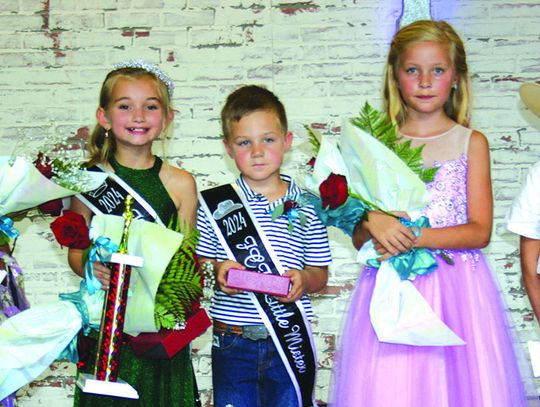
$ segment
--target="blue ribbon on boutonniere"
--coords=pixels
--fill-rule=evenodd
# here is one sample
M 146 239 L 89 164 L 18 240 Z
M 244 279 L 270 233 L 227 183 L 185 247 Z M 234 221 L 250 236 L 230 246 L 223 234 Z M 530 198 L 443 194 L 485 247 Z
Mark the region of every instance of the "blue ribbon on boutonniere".
M 437 267 L 437 263 L 435 258 L 435 254 L 443 254 L 440 252 L 425 248 L 414 248 L 409 251 L 389 258 L 389 261 L 398 274 L 401 280 L 413 280 L 420 275 L 425 275 L 434 271 Z M 414 221 L 408 219 L 400 218 L 400 222 L 406 226 L 417 236 L 420 236 L 420 228 L 430 228 L 429 218 L 423 216 Z M 381 263 L 377 260 L 367 260 L 367 264 L 378 269 Z M 454 263 L 445 256 L 442 257 L 450 264 Z
M 271 211 L 272 219 L 274 221 L 283 215 L 286 216 L 288 223 L 288 231 L 290 235 L 294 229 L 294 222 L 298 221 L 302 227 L 306 224 L 307 220 L 305 214 L 300 211 L 300 204 L 292 199 L 285 199 L 282 203 L 278 205 Z
M 18 237 L 20 233 L 19 232 L 14 226 L 14 224 L 13 220 L 6 216 L 2 216 L 1 218 L 0 216 L 0 232 L 2 233 L 8 237 L 13 239 Z
M 114 253 L 118 250 L 118 246 L 108 238 L 104 237 L 98 237 L 91 246 L 88 255 L 88 259 L 85 264 L 85 277 L 87 289 L 90 294 L 94 294 L 102 286 L 99 280 L 95 277 L 93 269 L 93 263 L 96 261 L 105 262 L 110 254 Z

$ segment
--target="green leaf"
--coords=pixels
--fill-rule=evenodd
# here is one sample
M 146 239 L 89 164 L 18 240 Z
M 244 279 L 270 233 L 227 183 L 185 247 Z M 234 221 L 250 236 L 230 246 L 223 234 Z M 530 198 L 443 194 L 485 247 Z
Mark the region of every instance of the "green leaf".
M 9 245 L 10 241 L 10 239 L 4 232 L 0 230 L 0 246 L 7 245 Z
M 431 182 L 434 180 L 436 173 L 438 169 L 437 167 L 430 167 L 423 170 L 420 176 L 423 182 Z
M 173 328 L 177 325 L 185 322 L 187 313 L 191 311 L 194 303 L 199 300 L 202 295 L 201 276 L 195 260 L 194 254 L 199 235 L 196 229 L 184 226 L 182 231 L 184 236 L 184 240 L 170 261 L 158 287 L 156 295 L 156 306 L 154 316 L 157 327 L 162 326 L 168 328 Z M 179 227 L 177 222 L 173 227 Z
M 301 226 L 304 227 L 307 223 L 307 219 L 306 215 L 302 212 L 299 213 L 299 218 Z
M 272 221 L 274 221 L 280 217 L 284 212 L 284 205 L 283 203 L 281 204 L 276 206 L 272 212 Z

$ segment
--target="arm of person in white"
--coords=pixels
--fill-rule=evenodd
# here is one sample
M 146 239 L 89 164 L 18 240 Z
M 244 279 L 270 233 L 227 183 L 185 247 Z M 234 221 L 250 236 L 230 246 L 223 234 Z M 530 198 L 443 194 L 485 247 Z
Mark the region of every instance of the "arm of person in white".
M 508 230 L 520 235 L 520 254 L 521 268 L 525 287 L 537 319 L 540 320 L 540 277 L 538 274 L 538 269 L 540 250 L 540 162 L 537 162 L 530 170 L 519 194 L 515 199 L 506 217 Z
M 508 230 L 525 237 L 536 239 L 540 239 L 540 160 L 530 169 L 526 179 L 518 195 L 514 200 L 510 209 L 506 216 L 507 226 Z

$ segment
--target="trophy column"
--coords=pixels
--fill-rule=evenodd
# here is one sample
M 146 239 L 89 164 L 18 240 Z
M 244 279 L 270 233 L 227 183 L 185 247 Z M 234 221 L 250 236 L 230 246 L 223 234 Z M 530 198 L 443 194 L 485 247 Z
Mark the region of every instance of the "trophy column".
M 139 398 L 137 391 L 129 384 L 118 378 L 118 373 L 124 322 L 131 271 L 131 267 L 141 267 L 143 263 L 142 257 L 128 255 L 128 242 L 129 228 L 133 218 L 131 207 L 133 199 L 129 194 L 126 198 L 125 209 L 123 214 L 124 224 L 120 245 L 117 253 L 112 254 L 109 262 L 111 270 L 111 277 L 104 304 L 97 351 L 94 375 L 80 374 L 77 384 L 83 392 L 135 399 Z

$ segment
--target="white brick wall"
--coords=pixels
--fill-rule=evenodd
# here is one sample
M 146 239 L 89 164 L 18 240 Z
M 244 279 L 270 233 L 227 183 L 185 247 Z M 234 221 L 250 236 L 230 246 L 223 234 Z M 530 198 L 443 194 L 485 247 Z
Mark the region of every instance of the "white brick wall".
M 224 152 L 219 137 L 219 111 L 227 94 L 239 84 L 253 83 L 264 84 L 276 91 L 286 105 L 292 129 L 296 133 L 295 148 L 289 156 L 284 170 L 294 175 L 307 157 L 300 146 L 306 141 L 302 123 L 317 123 L 330 134 L 342 117 L 356 114 L 366 99 L 376 106 L 380 103 L 381 75 L 388 44 L 401 11 L 401 1 L 356 0 L 295 2 L 228 0 L 5 0 L 0 3 L 0 153 L 9 154 L 19 133 L 43 137 L 51 120 L 60 132 L 73 133 L 93 126 L 99 87 L 111 64 L 133 57 L 159 62 L 176 82 L 175 104 L 177 109 L 174 138 L 167 146 L 167 156 L 194 174 L 201 189 L 233 178 L 231 160 L 222 160 Z M 496 219 L 492 243 L 486 251 L 495 269 L 522 340 L 540 336 L 520 281 L 516 237 L 504 231 L 503 217 L 529 166 L 537 160 L 540 150 L 540 120 L 525 110 L 516 93 L 521 81 L 540 81 L 540 2 L 529 0 L 432 0 L 432 16 L 452 23 L 466 41 L 474 87 L 474 125 L 488 136 L 492 148 Z M 320 319 L 315 326 L 320 368 L 316 398 L 326 402 L 337 334 L 358 272 L 351 243 L 339 231 L 330 230 L 334 259 L 327 293 L 313 298 Z M 49 220 L 35 216 L 18 224 L 22 233 L 15 254 L 26 272 L 26 289 L 33 305 L 55 300 L 58 293 L 77 289 L 78 279 L 67 269 L 66 252 L 57 246 L 48 228 Z M 21 406 L 48 404 L 71 406 L 74 366 L 60 362 L 19 393 Z M 210 406 L 210 342 L 207 334 L 194 342 L 194 362 L 206 405 Z

